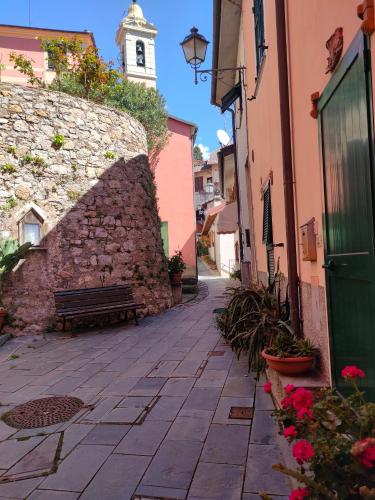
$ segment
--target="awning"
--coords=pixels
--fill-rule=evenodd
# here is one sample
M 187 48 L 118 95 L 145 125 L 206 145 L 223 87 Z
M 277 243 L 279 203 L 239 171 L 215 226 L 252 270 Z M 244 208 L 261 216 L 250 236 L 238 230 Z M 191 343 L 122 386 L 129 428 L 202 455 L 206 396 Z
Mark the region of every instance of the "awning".
M 216 225 L 217 234 L 228 234 L 235 233 L 238 229 L 238 219 L 237 204 L 238 203 L 234 202 L 229 204 L 222 204 L 212 208 L 207 211 L 206 216 L 205 222 L 202 231 L 202 235 L 207 235 L 210 230 L 212 225 L 217 217 L 217 227 Z
M 233 202 L 225 206 L 221 211 L 218 216 L 217 223 L 217 234 L 228 234 L 235 233 L 238 229 L 238 216 L 237 203 Z
M 215 206 L 206 211 L 206 216 L 202 231 L 202 235 L 207 235 L 211 228 L 211 227 L 215 220 L 219 212 L 224 209 L 226 205 L 223 202 L 222 204 Z

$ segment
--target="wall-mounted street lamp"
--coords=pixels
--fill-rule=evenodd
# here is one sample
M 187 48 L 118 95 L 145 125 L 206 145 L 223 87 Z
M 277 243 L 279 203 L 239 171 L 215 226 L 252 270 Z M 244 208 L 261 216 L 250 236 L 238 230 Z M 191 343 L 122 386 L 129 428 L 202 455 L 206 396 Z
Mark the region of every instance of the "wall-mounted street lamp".
M 186 61 L 195 71 L 195 84 L 198 85 L 198 74 L 200 75 L 200 79 L 205 82 L 208 78 L 207 74 L 213 76 L 217 79 L 223 78 L 220 74 L 226 71 L 241 71 L 241 74 L 245 68 L 244 66 L 230 68 L 226 68 L 203 70 L 198 69 L 205 60 L 209 41 L 204 36 L 199 33 L 197 28 L 193 27 L 190 34 L 186 36 L 184 40 L 180 44 L 182 47 Z

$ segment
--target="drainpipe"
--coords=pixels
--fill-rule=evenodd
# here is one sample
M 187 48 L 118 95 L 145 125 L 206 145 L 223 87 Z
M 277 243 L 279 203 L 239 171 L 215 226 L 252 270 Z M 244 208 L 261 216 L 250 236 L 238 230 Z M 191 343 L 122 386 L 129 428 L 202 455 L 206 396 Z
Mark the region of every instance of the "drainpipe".
M 282 153 L 285 208 L 286 232 L 288 274 L 288 281 L 291 306 L 291 322 L 293 330 L 297 336 L 301 336 L 301 328 L 299 298 L 299 281 L 297 267 L 296 236 L 295 225 L 294 192 L 294 181 L 292 161 L 291 131 L 290 116 L 289 87 L 288 66 L 285 11 L 285 0 L 275 0 L 278 62 L 280 105 L 281 130 L 282 138 Z
M 236 129 L 236 125 L 235 112 L 232 108 L 228 108 L 228 110 L 232 116 L 232 125 L 233 137 L 234 153 L 235 175 L 236 188 L 237 206 L 238 217 L 239 233 L 239 238 L 240 260 L 240 265 L 243 261 L 243 254 L 244 256 L 243 247 L 242 229 L 241 218 L 241 214 L 240 195 L 239 186 L 238 165 L 237 144 Z

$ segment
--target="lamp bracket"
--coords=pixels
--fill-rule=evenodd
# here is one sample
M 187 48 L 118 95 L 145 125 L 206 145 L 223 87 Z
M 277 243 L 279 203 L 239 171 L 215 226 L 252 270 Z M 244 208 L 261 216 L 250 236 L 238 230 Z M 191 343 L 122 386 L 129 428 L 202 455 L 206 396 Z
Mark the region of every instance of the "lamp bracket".
M 246 68 L 245 66 L 240 66 L 238 67 L 225 68 L 221 68 L 213 69 L 215 68 L 204 70 L 198 70 L 197 67 L 194 67 L 195 73 L 195 83 L 197 86 L 198 82 L 198 75 L 200 76 L 199 77 L 202 82 L 206 82 L 208 79 L 208 75 L 209 75 L 213 77 L 217 80 L 222 80 L 225 76 L 221 74 L 228 71 L 240 71 L 242 76 L 244 74 L 243 73 Z

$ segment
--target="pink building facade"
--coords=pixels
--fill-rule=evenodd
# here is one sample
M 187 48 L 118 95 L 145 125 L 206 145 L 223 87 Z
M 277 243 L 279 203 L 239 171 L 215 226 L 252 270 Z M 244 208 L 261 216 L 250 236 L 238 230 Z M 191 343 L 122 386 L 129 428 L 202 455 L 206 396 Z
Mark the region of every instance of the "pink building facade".
M 193 162 L 192 151 L 197 129 L 196 125 L 174 117 L 170 116 L 168 120 L 168 126 L 170 133 L 169 142 L 160 155 L 155 171 L 155 177 L 160 216 L 162 223 L 162 233 L 166 254 L 171 256 L 177 251 L 181 251 L 187 266 L 184 276 L 191 278 L 196 276 L 196 232 L 193 190 L 193 172 L 192 168 Z

